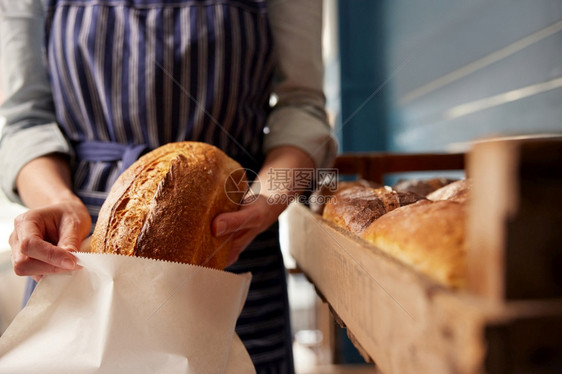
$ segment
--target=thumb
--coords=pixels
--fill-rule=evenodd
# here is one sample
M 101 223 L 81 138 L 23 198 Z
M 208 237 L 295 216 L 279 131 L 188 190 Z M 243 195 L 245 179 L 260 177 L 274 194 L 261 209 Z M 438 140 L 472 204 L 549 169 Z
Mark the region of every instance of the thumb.
M 252 209 L 248 207 L 244 207 L 238 211 L 219 214 L 212 222 L 212 231 L 214 236 L 220 236 L 230 234 L 240 230 L 251 228 L 259 225 L 259 215 Z
M 72 251 L 78 251 L 81 244 L 81 240 L 76 229 L 75 225 L 71 224 L 62 224 L 60 228 L 59 239 L 57 245 L 58 247 Z

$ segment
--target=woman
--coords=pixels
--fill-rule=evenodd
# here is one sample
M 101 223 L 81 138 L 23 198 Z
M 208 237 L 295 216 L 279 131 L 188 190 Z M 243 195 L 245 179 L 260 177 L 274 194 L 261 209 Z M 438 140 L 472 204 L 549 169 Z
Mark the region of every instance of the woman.
M 336 149 L 325 120 L 321 62 L 321 1 L 253 0 L 109 0 L 49 1 L 45 9 L 39 0 L 1 1 L 0 42 L 5 98 L 0 114 L 6 118 L 0 149 L 3 191 L 12 199 L 24 203 L 30 210 L 17 218 L 10 241 L 15 272 L 38 280 L 44 275 L 75 269 L 76 263 L 69 251 L 78 249 L 82 240 L 89 235 L 100 205 L 118 175 L 145 151 L 173 141 L 192 140 L 213 143 L 250 170 L 257 171 L 262 187 L 259 199 L 236 212 L 219 215 L 213 222 L 213 234 L 234 236 L 231 272 L 252 271 L 253 279 L 248 299 L 237 325 L 237 331 L 247 347 L 258 372 L 293 372 L 285 277 L 275 221 L 286 206 L 281 201 L 273 204 L 266 199 L 274 194 L 292 194 L 289 183 L 262 183 L 276 177 L 270 170 L 329 166 Z M 277 95 L 277 103 L 272 109 L 268 104 L 272 93 Z

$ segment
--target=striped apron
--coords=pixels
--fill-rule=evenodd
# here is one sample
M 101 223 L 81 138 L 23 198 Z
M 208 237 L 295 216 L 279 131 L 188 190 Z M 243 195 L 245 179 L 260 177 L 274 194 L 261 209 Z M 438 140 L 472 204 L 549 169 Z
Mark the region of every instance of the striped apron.
M 108 191 L 120 173 L 145 152 L 168 142 L 190 140 L 206 142 L 215 145 L 247 168 L 257 171 L 263 161 L 261 147 L 264 127 L 268 113 L 274 64 L 271 32 L 269 27 L 265 0 L 49 0 L 47 8 L 46 33 L 47 60 L 58 122 L 77 153 L 73 168 L 75 191 L 87 206 L 94 222 Z M 293 369 L 286 276 L 279 246 L 277 224 L 256 238 L 229 270 L 233 272 L 252 272 L 253 278 L 247 301 L 237 324 L 237 331 L 251 356 L 258 373 L 292 373 Z

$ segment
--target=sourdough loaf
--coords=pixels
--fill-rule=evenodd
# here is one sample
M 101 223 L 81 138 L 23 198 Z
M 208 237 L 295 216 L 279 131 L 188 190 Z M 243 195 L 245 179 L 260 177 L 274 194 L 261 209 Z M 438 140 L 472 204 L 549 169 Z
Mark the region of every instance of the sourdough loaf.
M 387 253 L 440 283 L 452 287 L 462 287 L 465 279 L 465 258 L 466 254 L 465 237 L 466 203 L 462 202 L 446 200 L 438 201 L 423 200 L 394 210 L 386 214 L 375 221 L 365 229 L 361 236 L 365 240 Z
M 92 238 L 91 251 L 98 253 L 110 253 L 159 259 L 200 265 L 221 269 L 226 266 L 231 245 L 228 238 L 215 238 L 211 232 L 211 222 L 219 213 L 236 211 L 247 187 L 244 181 L 244 171 L 240 165 L 214 146 L 197 142 L 179 142 L 165 145 L 143 156 L 123 173 L 116 181 L 100 211 Z
M 427 195 L 427 199 L 436 201 L 441 200 L 447 200 L 451 201 L 464 202 L 468 200 L 469 198 L 471 187 L 471 179 L 464 179 L 456 181 L 436 190 L 433 192 Z
M 323 218 L 357 235 L 359 235 L 374 221 L 385 214 L 399 207 L 407 205 L 423 199 L 421 196 L 408 192 L 401 192 L 395 191 L 388 187 L 375 188 L 359 185 L 342 190 L 336 193 L 333 198 L 327 202 L 323 212 Z
M 401 180 L 392 186 L 393 190 L 408 192 L 412 192 L 422 196 L 426 196 L 434 191 L 439 189 L 456 181 L 458 179 L 446 178 L 432 178 L 428 179 L 411 179 Z
M 330 200 L 335 194 L 340 193 L 345 190 L 352 187 L 359 186 L 377 188 L 382 187 L 381 185 L 375 182 L 369 181 L 362 179 L 351 181 L 338 181 L 335 191 L 330 190 L 330 187 L 326 185 L 322 185 L 311 194 L 309 206 L 312 212 L 317 214 L 322 215 L 326 202 Z

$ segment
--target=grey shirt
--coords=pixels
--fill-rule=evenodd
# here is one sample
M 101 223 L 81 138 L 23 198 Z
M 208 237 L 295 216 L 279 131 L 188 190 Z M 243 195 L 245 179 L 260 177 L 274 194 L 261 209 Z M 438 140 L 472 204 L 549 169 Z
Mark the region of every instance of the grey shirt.
M 15 181 L 19 172 L 24 165 L 35 158 L 56 152 L 73 156 L 73 151 L 56 122 L 50 85 L 43 61 L 44 8 L 41 0 L 0 0 L 0 69 L 4 101 L 0 107 L 0 117 L 4 118 L 5 124 L 0 141 L 0 168 L 2 189 L 11 200 L 18 201 Z M 292 145 L 304 150 L 311 156 L 317 167 L 327 167 L 332 163 L 337 151 L 337 146 L 327 122 L 324 108 L 322 55 L 321 44 L 322 22 L 322 0 L 268 0 L 268 8 L 277 62 L 277 71 L 274 92 L 277 102 L 267 121 L 268 131 L 264 138 L 263 148 L 265 152 L 277 146 Z

